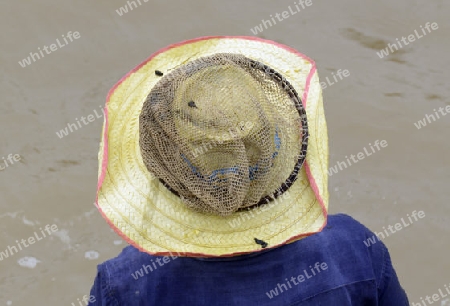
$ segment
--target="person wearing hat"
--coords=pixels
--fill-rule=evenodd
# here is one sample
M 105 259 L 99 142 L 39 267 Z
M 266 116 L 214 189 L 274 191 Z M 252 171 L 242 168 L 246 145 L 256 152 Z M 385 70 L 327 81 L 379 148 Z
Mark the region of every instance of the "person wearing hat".
M 328 139 L 319 80 L 314 61 L 290 47 L 254 37 L 219 36 L 199 38 L 172 45 L 156 53 L 125 76 L 110 91 L 107 100 L 99 158 L 100 162 L 97 207 L 110 226 L 131 245 L 125 248 L 119 256 L 100 265 L 90 296 L 89 305 L 191 305 L 195 306 L 206 305 L 303 305 L 409 305 L 406 294 L 400 285 L 385 245 L 380 240 L 368 247 L 363 242 L 374 234 L 355 220 L 343 214 L 328 216 Z

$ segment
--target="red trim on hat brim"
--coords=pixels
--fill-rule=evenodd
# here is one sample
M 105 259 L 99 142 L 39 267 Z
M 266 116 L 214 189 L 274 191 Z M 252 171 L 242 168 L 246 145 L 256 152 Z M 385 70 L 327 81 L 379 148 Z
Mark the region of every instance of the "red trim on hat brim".
M 106 101 L 105 110 L 105 125 L 103 137 L 103 155 L 102 168 L 97 187 L 97 194 L 95 204 L 100 213 L 114 231 L 127 242 L 143 252 L 157 256 L 172 256 L 173 252 L 162 252 L 152 253 L 142 248 L 133 241 L 118 228 L 113 223 L 105 214 L 98 204 L 98 193 L 103 183 L 106 173 L 108 158 L 108 112 L 107 105 L 111 96 L 118 86 L 128 78 L 133 73 L 134 73 L 158 55 L 166 51 L 183 45 L 211 39 L 242 39 L 259 41 L 275 45 L 297 55 L 302 58 L 310 62 L 312 66 L 307 78 L 304 93 L 303 91 L 302 102 L 305 108 L 306 108 L 311 79 L 316 71 L 316 65 L 314 61 L 305 55 L 290 47 L 273 41 L 251 36 L 206 36 L 184 41 L 170 45 L 156 52 L 129 72 L 123 77 L 109 90 Z M 275 248 L 305 237 L 315 234 L 323 230 L 327 222 L 327 211 L 314 178 L 311 173 L 308 163 L 305 161 L 305 169 L 312 188 L 321 206 L 325 220 L 321 228 L 316 232 L 305 233 L 295 236 L 284 242 L 269 248 Z M 223 255 L 211 255 L 199 253 L 182 253 L 187 257 L 231 257 L 268 250 L 263 249 L 246 252 L 239 252 Z

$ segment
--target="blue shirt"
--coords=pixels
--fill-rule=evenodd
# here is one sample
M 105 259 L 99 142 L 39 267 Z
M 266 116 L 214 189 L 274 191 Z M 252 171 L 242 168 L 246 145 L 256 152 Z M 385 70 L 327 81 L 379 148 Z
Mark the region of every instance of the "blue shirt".
M 142 252 L 131 246 L 125 248 L 119 256 L 98 266 L 98 273 L 91 291 L 91 306 L 118 306 L 226 306 L 241 305 L 314 306 L 318 305 L 331 306 L 362 305 L 409 306 L 407 297 L 399 282 L 386 247 L 371 231 L 347 215 L 340 214 L 328 217 L 328 223 L 322 232 L 278 248 L 248 255 L 226 258 L 215 258 L 205 259 L 171 256 L 153 256 Z

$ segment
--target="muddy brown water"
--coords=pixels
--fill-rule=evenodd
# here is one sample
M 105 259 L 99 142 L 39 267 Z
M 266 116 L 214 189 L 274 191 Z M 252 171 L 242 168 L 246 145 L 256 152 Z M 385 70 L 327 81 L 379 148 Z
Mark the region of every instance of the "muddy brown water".
M 0 261 L 0 305 L 75 305 L 89 291 L 96 272 L 96 265 L 118 254 L 125 244 L 108 226 L 94 207 L 97 173 L 97 154 L 102 122 L 100 110 L 109 88 L 128 71 L 157 50 L 172 43 L 204 35 L 253 35 L 251 30 L 265 20 L 294 6 L 294 1 L 205 1 L 141 1 L 141 5 L 121 16 L 116 12 L 126 1 L 82 1 L 3 1 L 0 5 L 1 48 L 0 55 L 0 164 L 4 170 L 0 171 L 0 252 L 16 245 L 15 241 L 35 236 L 35 243 Z M 383 240 L 389 248 L 399 277 L 412 302 L 417 302 L 450 284 L 449 160 L 450 150 L 449 138 L 450 116 L 444 116 L 419 130 L 413 125 L 436 109 L 449 105 L 450 50 L 449 23 L 450 3 L 444 0 L 312 1 L 312 5 L 266 29 L 256 35 L 290 45 L 316 60 L 321 80 L 332 80 L 338 69 L 348 70 L 349 75 L 324 89 L 324 100 L 330 136 L 330 166 L 373 145 L 376 140 L 385 140 L 388 146 L 330 177 L 330 213 L 347 212 L 376 232 L 400 222 L 414 211 L 424 211 L 426 216 Z M 376 54 L 390 43 L 421 30 L 427 22 L 438 24 L 438 28 L 384 58 Z M 23 68 L 18 62 L 47 45 L 58 42 L 62 46 Z M 61 139 L 55 134 L 68 124 L 92 114 L 93 121 Z M 43 238 L 40 228 L 55 224 L 59 230 Z M 68 31 L 79 32 L 78 39 L 66 40 Z M 450 305 L 444 297 L 435 305 Z

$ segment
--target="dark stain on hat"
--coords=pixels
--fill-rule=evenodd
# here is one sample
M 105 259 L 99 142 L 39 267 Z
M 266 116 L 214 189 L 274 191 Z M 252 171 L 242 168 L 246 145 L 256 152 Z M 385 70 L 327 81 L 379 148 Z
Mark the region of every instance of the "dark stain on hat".
M 257 239 L 258 238 L 254 238 L 255 242 L 260 245 L 261 245 L 262 248 L 266 248 L 268 245 L 265 241 Z
M 155 74 L 158 76 L 163 76 L 163 73 L 160 71 L 159 70 L 155 70 Z
M 191 100 L 192 101 L 188 102 L 188 105 L 189 107 L 198 108 L 195 103 L 195 102 Z

